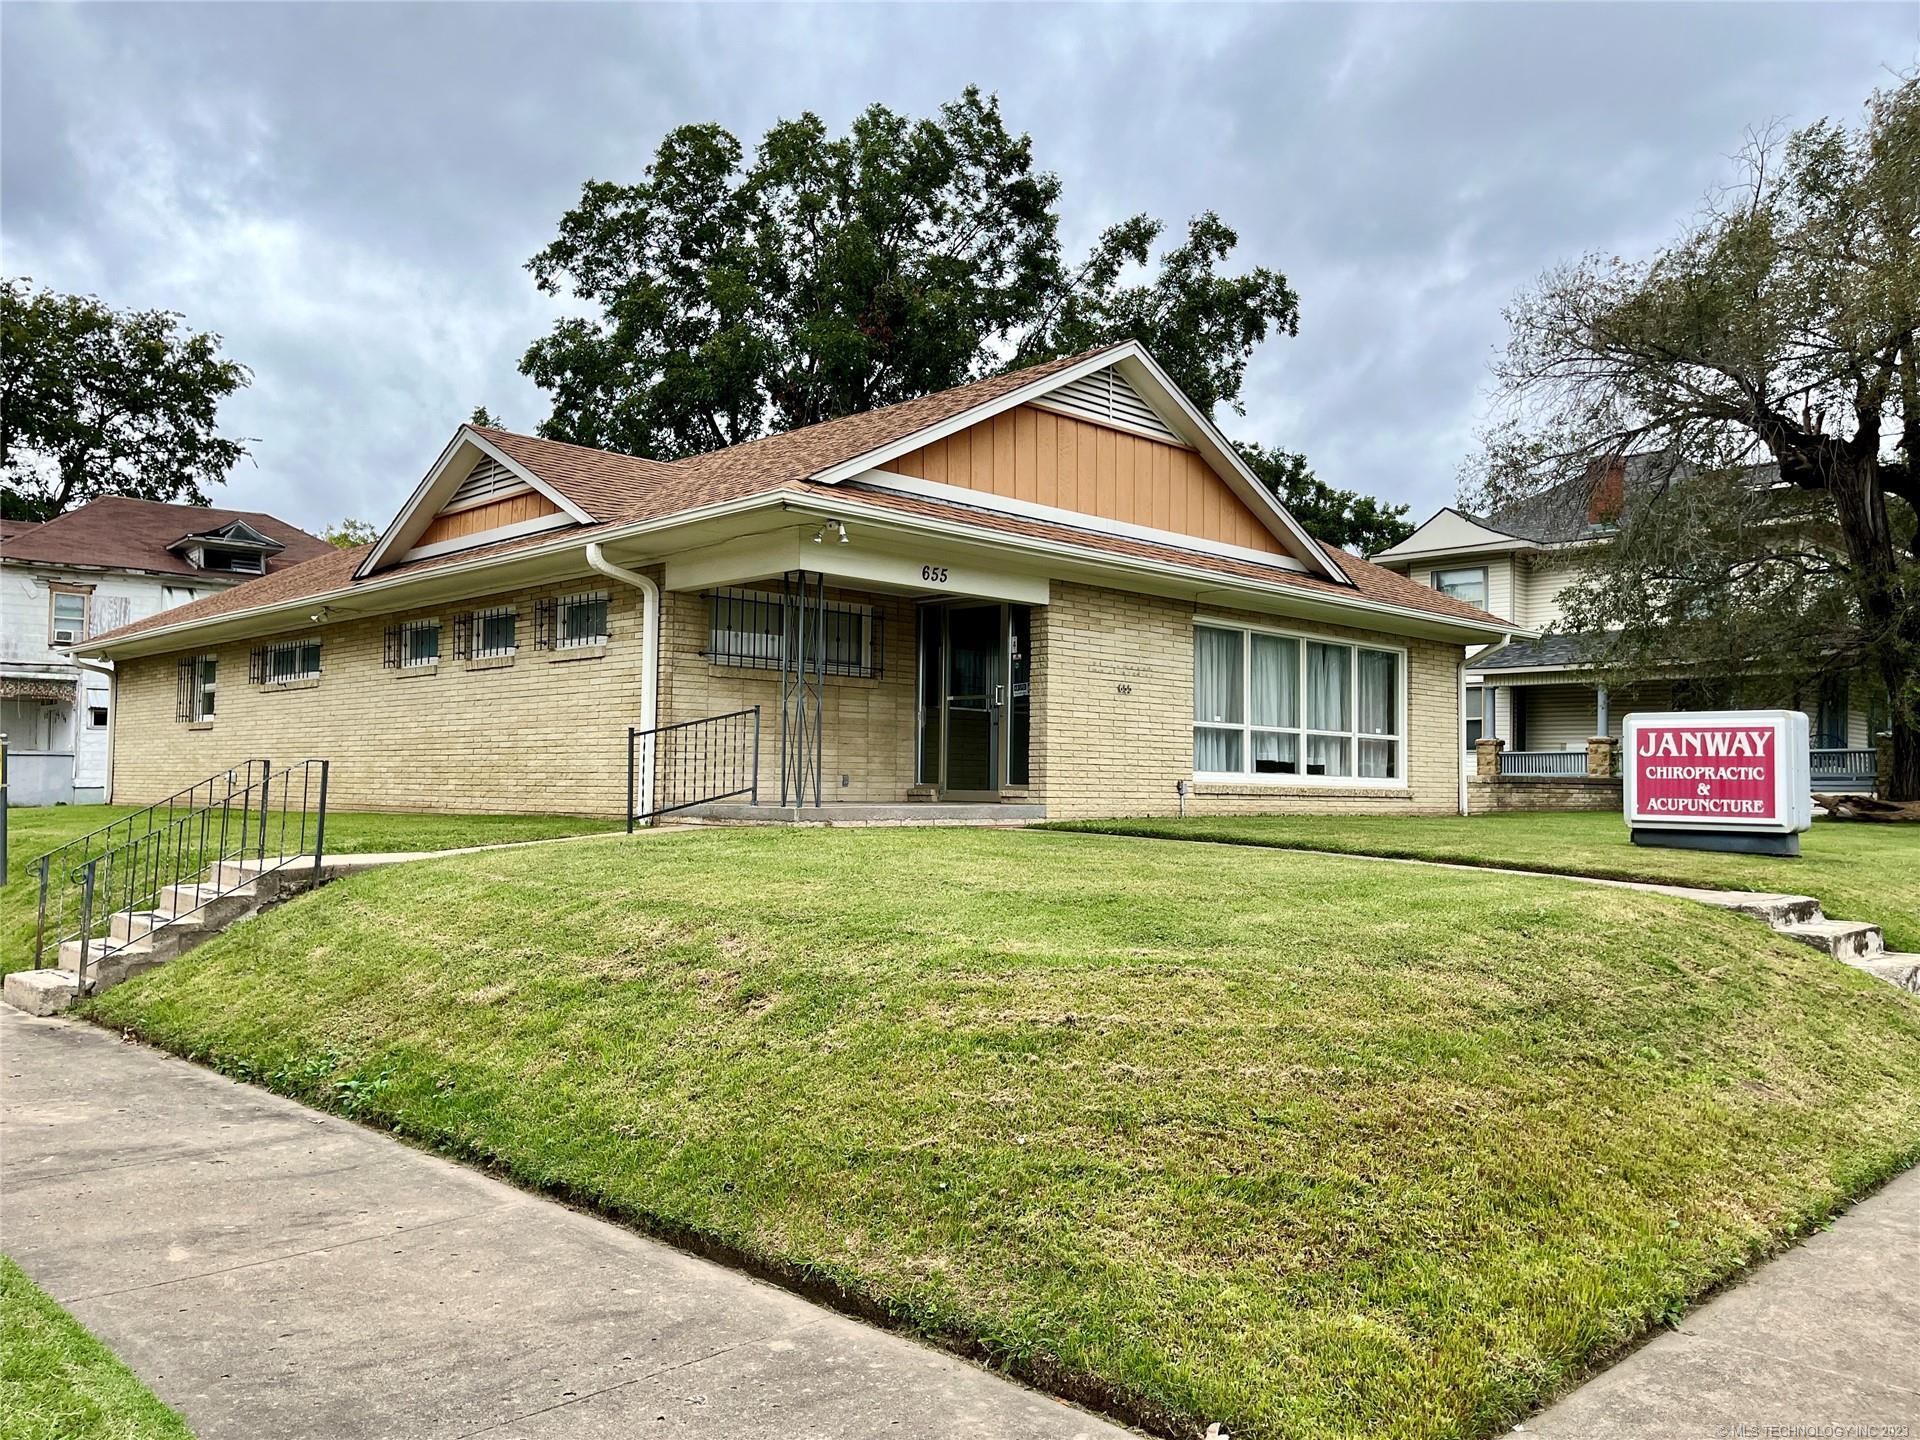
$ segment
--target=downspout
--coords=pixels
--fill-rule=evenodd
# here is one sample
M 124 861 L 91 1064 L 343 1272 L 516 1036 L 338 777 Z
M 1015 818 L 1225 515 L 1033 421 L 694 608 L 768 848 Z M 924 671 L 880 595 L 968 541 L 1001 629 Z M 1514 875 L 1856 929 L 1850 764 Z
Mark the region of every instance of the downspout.
M 115 754 L 119 711 L 117 689 L 117 669 L 109 662 L 95 662 L 76 656 L 69 656 L 77 667 L 102 674 L 108 679 L 109 704 L 109 723 L 107 737 L 106 779 L 103 798 L 106 803 L 113 803 Z M 80 710 L 84 692 L 76 686 L 75 709 L 76 735 L 81 722 Z M 78 742 L 76 737 L 76 754 Z
M 1464 646 L 1456 668 L 1457 686 L 1458 754 L 1457 774 L 1458 778 L 1457 813 L 1463 817 L 1469 815 L 1469 797 L 1466 755 L 1466 721 L 1465 710 L 1467 686 L 1466 680 L 1467 660 Z
M 638 589 L 642 598 L 642 634 L 641 703 L 638 730 L 652 732 L 657 726 L 657 697 L 659 674 L 659 641 L 662 593 L 657 582 L 639 572 L 614 564 L 606 558 L 599 542 L 589 542 L 584 552 L 589 566 L 598 573 Z M 638 764 L 638 814 L 650 813 L 653 788 L 653 737 L 648 733 L 642 741 Z

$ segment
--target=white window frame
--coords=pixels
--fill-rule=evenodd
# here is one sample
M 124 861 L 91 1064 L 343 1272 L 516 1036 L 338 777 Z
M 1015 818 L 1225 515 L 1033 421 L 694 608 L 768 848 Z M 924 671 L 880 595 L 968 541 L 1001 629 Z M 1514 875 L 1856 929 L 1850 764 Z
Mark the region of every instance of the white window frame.
M 473 612 L 471 619 L 470 660 L 509 658 L 517 655 L 519 630 L 517 605 L 491 607 Z M 485 629 L 487 620 L 504 618 L 513 620 L 513 641 L 504 647 L 490 647 L 485 644 Z
M 79 643 L 86 638 L 91 611 L 92 596 L 88 591 L 61 586 L 51 588 L 49 594 L 49 616 L 48 635 L 50 644 L 65 646 Z M 63 625 L 59 617 L 60 602 L 67 599 L 79 601 L 79 618 L 71 625 Z M 66 638 L 62 638 L 62 631 L 68 631 Z
M 708 594 L 707 639 L 706 653 L 710 664 L 739 669 L 782 669 L 786 630 L 785 593 L 738 587 L 725 587 L 724 591 Z M 831 601 L 828 606 L 833 614 L 857 616 L 860 625 L 858 660 L 827 660 L 828 677 L 870 679 L 878 675 L 874 663 L 874 633 L 878 611 L 874 605 L 858 601 Z M 755 614 L 764 613 L 756 607 L 765 606 L 781 617 L 781 632 L 776 635 L 761 630 L 720 630 L 715 627 L 714 602 L 723 598 L 755 605 Z M 720 634 L 773 641 L 765 646 L 748 645 L 737 639 L 724 645 L 717 642 Z M 755 649 L 764 649 L 766 654 L 748 654 Z
M 1196 615 L 1193 630 L 1204 628 L 1241 634 L 1241 720 L 1238 724 L 1189 721 L 1189 751 L 1193 754 L 1192 731 L 1205 729 L 1240 733 L 1241 771 L 1201 771 L 1195 762 L 1192 779 L 1197 783 L 1284 788 L 1306 787 L 1374 791 L 1405 791 L 1411 788 L 1408 776 L 1409 738 L 1408 732 L 1410 659 L 1406 646 L 1357 640 Z M 1296 724 L 1290 728 L 1251 723 L 1252 638 L 1257 633 L 1296 641 Z M 1306 728 L 1306 646 L 1310 643 L 1343 647 L 1348 651 L 1349 730 L 1327 731 Z M 1396 661 L 1396 733 L 1390 737 L 1359 731 L 1359 657 L 1362 650 L 1393 655 Z M 1358 770 L 1361 741 L 1391 740 L 1395 746 L 1393 777 L 1306 775 L 1306 743 L 1310 737 L 1345 739 L 1348 745 L 1349 768 Z M 1258 773 L 1252 769 L 1254 733 L 1294 735 L 1299 774 Z
M 210 723 L 217 713 L 217 692 L 218 656 L 211 654 L 204 654 L 194 658 L 194 679 L 191 691 L 191 723 Z M 208 703 L 211 696 L 213 703 Z
M 1475 753 L 1477 740 L 1484 737 L 1489 733 L 1486 727 L 1488 704 L 1488 689 L 1483 685 L 1472 685 L 1464 688 L 1467 706 L 1463 718 L 1464 751 L 1469 754 Z M 1477 735 L 1470 728 L 1475 725 L 1480 727 Z
M 603 645 L 610 639 L 611 619 L 610 593 L 604 590 L 568 594 L 558 598 L 555 605 L 553 628 L 553 643 L 556 650 Z M 589 605 L 597 603 L 605 606 L 605 624 L 597 635 L 570 638 L 567 634 L 567 618 L 570 608 L 579 605 Z
M 265 647 L 263 683 L 267 685 L 282 685 L 320 679 L 322 672 L 321 641 L 309 639 L 273 644 Z M 298 659 L 310 649 L 314 657 L 312 668 L 302 668 L 295 672 L 284 674 L 276 674 L 276 657 L 290 653 Z
M 399 639 L 399 668 L 430 668 L 439 664 L 441 643 L 441 624 L 437 616 L 404 622 Z M 431 632 L 435 638 L 434 654 L 429 657 L 417 657 L 413 650 L 414 636 Z
M 1436 566 L 1431 572 L 1429 578 L 1430 587 L 1437 592 L 1487 610 L 1490 599 L 1490 579 L 1489 568 L 1485 564 L 1474 566 Z M 1459 596 L 1442 584 L 1442 576 L 1449 575 L 1458 576 L 1476 572 L 1479 577 L 1480 599 L 1476 601 Z

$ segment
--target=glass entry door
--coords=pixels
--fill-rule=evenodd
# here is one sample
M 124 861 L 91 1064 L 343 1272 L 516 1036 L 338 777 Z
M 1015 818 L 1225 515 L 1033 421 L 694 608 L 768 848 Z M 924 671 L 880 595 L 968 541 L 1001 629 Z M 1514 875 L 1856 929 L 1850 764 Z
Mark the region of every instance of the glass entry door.
M 920 722 L 918 780 L 938 788 L 943 800 L 996 800 L 1003 785 L 1027 783 L 1030 716 L 1027 647 L 1028 609 L 998 604 L 926 605 L 920 612 Z

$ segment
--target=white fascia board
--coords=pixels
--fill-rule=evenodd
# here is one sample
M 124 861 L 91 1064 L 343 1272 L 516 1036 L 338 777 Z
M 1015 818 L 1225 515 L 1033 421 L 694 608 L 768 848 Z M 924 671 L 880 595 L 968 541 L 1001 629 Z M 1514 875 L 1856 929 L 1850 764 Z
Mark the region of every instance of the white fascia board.
M 778 502 L 784 492 L 770 491 L 621 526 L 599 524 L 586 531 L 567 529 L 551 542 L 397 575 L 379 577 L 296 598 L 147 629 L 101 645 L 95 640 L 74 648 L 76 652 L 133 654 L 167 650 L 177 645 L 148 643 L 156 639 L 189 643 L 193 634 L 215 628 L 227 628 L 239 622 L 260 621 L 370 596 L 376 600 L 375 606 L 350 612 L 355 615 L 383 613 L 379 603 L 398 590 L 514 564 L 556 557 L 595 541 L 605 545 L 681 526 L 763 508 Z M 407 608 L 404 599 L 386 607 L 389 611 Z
M 1343 586 L 1352 584 L 1315 542 L 1246 466 L 1232 446 L 1162 372 L 1138 342 L 1128 341 L 1033 382 L 809 477 L 819 484 L 838 484 L 902 456 L 1108 367 L 1120 367 L 1131 385 L 1159 410 L 1173 411 L 1172 426 L 1276 536 L 1296 548 L 1298 557 L 1308 570 Z
M 848 493 L 843 500 L 805 499 L 787 495 L 784 508 L 822 520 L 859 518 L 860 523 L 962 539 L 972 543 L 1073 562 L 1084 569 L 1114 574 L 1131 574 L 1179 581 L 1183 592 L 1192 597 L 1211 597 L 1211 603 L 1230 606 L 1251 596 L 1282 601 L 1295 608 L 1324 610 L 1342 616 L 1342 623 L 1357 624 L 1356 614 L 1391 618 L 1400 624 L 1415 623 L 1418 633 L 1470 642 L 1484 642 L 1510 636 L 1532 637 L 1536 633 L 1497 619 L 1479 622 L 1363 598 L 1356 593 L 1318 593 L 1278 580 L 1270 582 L 1226 576 L 1200 567 L 1113 554 L 1054 541 L 974 528 L 962 524 L 861 505 L 857 494 Z
M 404 557 L 464 475 L 455 475 L 455 464 L 467 444 L 494 460 L 559 507 L 562 513 L 578 524 L 593 524 L 593 517 L 468 425 L 461 425 L 355 573 L 355 579 L 367 578 L 387 563 Z

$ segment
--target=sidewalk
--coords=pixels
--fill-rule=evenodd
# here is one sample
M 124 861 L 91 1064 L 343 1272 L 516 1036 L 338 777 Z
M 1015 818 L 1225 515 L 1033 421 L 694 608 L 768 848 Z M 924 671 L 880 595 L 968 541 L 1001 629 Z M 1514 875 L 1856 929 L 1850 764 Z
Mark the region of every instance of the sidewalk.
M 1515 1434 L 1551 1440 L 1716 1440 L 1747 1436 L 1920 1437 L 1920 1169 L 1916 1167 L 1840 1216 L 1831 1227 L 1758 1269 L 1750 1278 L 1686 1316 L 1676 1330 L 1661 1335 L 1518 1429 Z
M 709 1439 L 891 1436 L 991 1440 L 1116 1440 L 1130 1432 L 939 1352 L 816 1307 L 798 1297 L 328 1116 L 76 1022 L 31 1019 L 0 1006 L 0 1145 L 5 1218 L 0 1246 L 187 1420 L 201 1440 L 480 1436 L 551 1440 L 698 1434 Z

